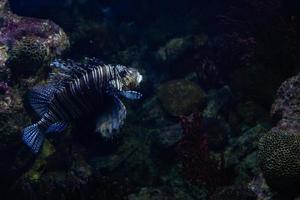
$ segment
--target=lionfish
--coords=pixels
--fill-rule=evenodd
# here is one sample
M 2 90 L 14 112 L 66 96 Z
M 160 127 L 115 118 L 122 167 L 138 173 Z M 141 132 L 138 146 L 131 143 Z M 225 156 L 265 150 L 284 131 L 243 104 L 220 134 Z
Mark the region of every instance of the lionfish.
M 126 108 L 119 98 L 121 96 L 130 99 L 137 99 L 141 98 L 142 94 L 133 90 L 139 86 L 142 80 L 142 75 L 136 69 L 127 67 L 120 65 L 107 65 L 95 58 L 85 58 L 84 62 L 80 63 L 70 60 L 55 60 L 49 65 L 56 69 L 56 72 L 51 73 L 47 84 L 40 86 L 36 86 L 29 92 L 28 97 L 29 103 L 40 118 L 38 122 L 24 129 L 22 138 L 24 143 L 28 145 L 33 153 L 37 153 L 42 146 L 45 135 L 52 132 L 62 132 L 72 120 L 79 119 L 85 116 L 89 116 L 99 108 L 103 109 L 96 121 L 96 131 L 107 137 L 111 136 L 120 129 L 124 122 L 126 115 Z

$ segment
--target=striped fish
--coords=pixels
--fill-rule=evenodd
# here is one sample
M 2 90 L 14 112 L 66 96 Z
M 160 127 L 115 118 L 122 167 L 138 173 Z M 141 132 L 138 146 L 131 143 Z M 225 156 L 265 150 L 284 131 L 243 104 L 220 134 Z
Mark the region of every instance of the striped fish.
M 68 125 L 70 121 L 89 115 L 99 108 L 103 111 L 99 116 L 97 120 L 96 131 L 101 133 L 103 136 L 108 137 L 119 130 L 123 123 L 126 116 L 126 108 L 119 98 L 121 96 L 130 99 L 137 99 L 141 98 L 141 94 L 133 90 L 139 86 L 143 78 L 136 69 L 130 68 L 120 65 L 107 65 L 96 59 L 86 58 L 83 63 L 78 63 L 71 60 L 64 61 L 60 60 L 55 60 L 50 65 L 57 70 L 51 74 L 47 85 L 34 87 L 29 93 L 29 102 L 35 112 L 40 116 L 40 120 L 36 123 L 24 129 L 22 138 L 24 143 L 28 145 L 33 153 L 37 153 L 42 145 L 46 134 L 52 132 L 62 132 Z

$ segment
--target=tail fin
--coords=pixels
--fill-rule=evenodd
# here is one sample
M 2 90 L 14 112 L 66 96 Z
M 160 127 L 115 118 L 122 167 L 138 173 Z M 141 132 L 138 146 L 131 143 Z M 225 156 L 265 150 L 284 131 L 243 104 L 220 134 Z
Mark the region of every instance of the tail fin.
M 33 125 L 26 127 L 23 131 L 23 136 L 22 138 L 25 144 L 28 145 L 33 153 L 38 153 L 39 150 L 43 142 L 44 138 L 44 134 L 39 128 L 37 124 L 33 124 Z

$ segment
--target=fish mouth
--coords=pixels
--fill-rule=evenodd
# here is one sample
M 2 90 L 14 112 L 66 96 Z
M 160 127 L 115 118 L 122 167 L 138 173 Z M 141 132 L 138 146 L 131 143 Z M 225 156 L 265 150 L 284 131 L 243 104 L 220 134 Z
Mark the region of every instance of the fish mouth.
M 137 83 L 140 84 L 143 79 L 143 76 L 142 75 L 138 73 L 137 79 Z

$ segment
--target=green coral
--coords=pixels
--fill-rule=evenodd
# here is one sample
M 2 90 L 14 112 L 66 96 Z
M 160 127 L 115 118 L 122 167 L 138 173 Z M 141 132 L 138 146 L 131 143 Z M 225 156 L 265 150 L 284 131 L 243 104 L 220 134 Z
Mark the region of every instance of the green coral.
M 30 180 L 31 182 L 35 182 L 39 181 L 47 162 L 46 158 L 47 158 L 55 152 L 55 150 L 54 148 L 48 140 L 46 139 L 44 143 L 40 154 L 39 154 L 32 167 L 24 176 L 24 177 L 26 180 Z
M 273 187 L 282 189 L 283 187 L 287 187 L 296 182 L 300 180 L 300 135 L 292 135 L 280 130 L 273 129 L 268 133 L 261 138 L 259 144 L 259 150 L 258 157 L 260 165 L 263 171 L 269 185 Z
M 206 95 L 202 89 L 195 83 L 187 80 L 174 80 L 166 83 L 160 86 L 158 92 L 158 98 L 161 103 L 163 107 L 170 115 L 175 116 L 185 115 L 190 114 L 195 111 L 202 107 L 203 108 L 206 101 Z
M 9 58 L 7 63 L 8 65 L 12 70 L 14 74 L 22 74 L 29 75 L 36 72 L 43 64 L 47 59 L 49 55 L 49 50 L 46 45 L 34 37 L 25 37 L 15 43 L 12 48 L 10 54 L 10 58 Z

